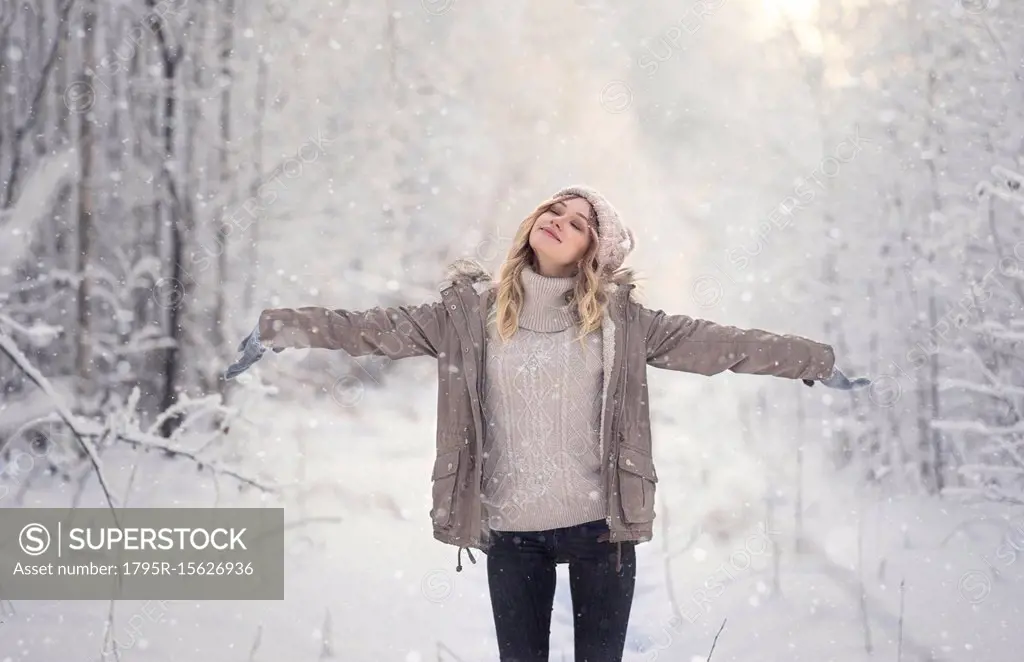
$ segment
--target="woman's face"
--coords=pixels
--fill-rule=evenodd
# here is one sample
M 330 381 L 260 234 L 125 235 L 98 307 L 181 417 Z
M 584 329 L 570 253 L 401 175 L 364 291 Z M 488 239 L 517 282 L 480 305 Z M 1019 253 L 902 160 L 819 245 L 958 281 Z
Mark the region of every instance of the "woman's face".
M 536 219 L 530 234 L 529 243 L 537 258 L 539 268 L 538 273 L 546 276 L 561 277 L 573 275 L 578 268 L 578 262 L 585 254 L 591 244 L 593 231 L 588 220 L 592 212 L 589 202 L 581 198 L 575 197 L 554 203 Z

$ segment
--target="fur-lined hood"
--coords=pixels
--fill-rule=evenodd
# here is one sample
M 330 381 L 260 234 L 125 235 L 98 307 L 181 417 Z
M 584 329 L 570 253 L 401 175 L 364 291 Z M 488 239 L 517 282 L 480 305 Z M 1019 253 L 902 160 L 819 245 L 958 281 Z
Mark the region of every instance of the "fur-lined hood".
M 444 289 L 458 283 L 470 283 L 479 294 L 497 287 L 497 282 L 489 271 L 478 261 L 472 258 L 460 258 L 448 265 L 440 289 Z M 617 271 L 606 285 L 607 290 L 610 295 L 622 287 L 631 292 L 635 287 L 635 271 L 630 268 L 624 268 Z
M 490 289 L 496 285 L 492 275 L 479 261 L 469 258 L 459 258 L 446 267 L 444 279 L 441 285 L 441 289 L 460 283 L 469 283 L 479 292 Z

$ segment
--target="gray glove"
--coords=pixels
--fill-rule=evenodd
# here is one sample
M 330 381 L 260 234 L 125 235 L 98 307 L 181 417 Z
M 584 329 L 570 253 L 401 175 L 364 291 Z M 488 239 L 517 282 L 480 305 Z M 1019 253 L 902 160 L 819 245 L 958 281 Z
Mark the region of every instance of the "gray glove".
M 852 381 L 848 378 L 837 368 L 833 368 L 832 374 L 826 378 L 819 381 L 827 387 L 842 390 L 851 390 L 865 387 L 871 384 L 870 380 L 866 378 L 856 378 Z M 814 384 L 814 380 L 804 379 L 803 382 L 811 388 Z
M 227 380 L 233 379 L 246 370 L 259 360 L 268 348 L 260 341 L 258 324 L 246 338 L 242 340 L 237 349 L 243 354 L 236 362 L 229 366 L 224 375 Z M 274 352 L 280 352 L 280 349 L 275 347 Z

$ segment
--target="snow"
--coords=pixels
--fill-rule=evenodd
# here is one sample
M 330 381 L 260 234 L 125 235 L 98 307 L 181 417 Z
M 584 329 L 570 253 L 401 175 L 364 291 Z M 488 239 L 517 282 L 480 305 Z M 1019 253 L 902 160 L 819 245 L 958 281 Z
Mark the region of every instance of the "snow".
M 413 360 L 385 389 L 369 389 L 363 404 L 374 415 L 355 418 L 326 397 L 297 403 L 259 393 L 246 411 L 251 425 L 233 427 L 227 445 L 244 450 L 239 471 L 274 474 L 281 483 L 298 482 L 279 501 L 286 504 L 286 520 L 314 520 L 287 538 L 286 599 L 279 602 L 175 602 L 156 607 L 140 602 L 118 602 L 115 635 L 126 647 L 123 659 L 147 662 L 244 656 L 256 645 L 255 659 L 318 659 L 325 638 L 340 660 L 496 660 L 484 556 L 455 574 L 455 548 L 433 540 L 428 516 L 435 393 L 423 384 L 433 365 Z M 1024 510 L 1011 522 L 1006 507 L 969 508 L 925 499 L 849 500 L 858 488 L 834 476 L 808 503 L 804 517 L 807 541 L 802 555 L 792 553 L 792 524 L 780 520 L 767 529 L 779 533 L 781 594 L 774 593 L 772 550 L 757 524 L 722 539 L 701 532 L 689 553 L 673 558 L 670 581 L 665 572 L 666 546 L 680 543 L 688 530 L 685 520 L 638 547 L 638 575 L 625 660 L 703 659 L 722 621 L 728 620 L 716 646 L 717 660 L 837 660 L 896 659 L 901 581 L 905 583 L 903 658 L 1011 660 L 1024 643 L 1024 631 L 1017 627 L 1024 591 L 1024 564 L 1016 563 Z M 107 602 L 15 602 L 9 624 L 0 628 L 0 648 L 15 662 L 85 659 L 82 651 L 100 651 Z M 213 482 L 173 461 L 146 455 L 139 468 L 128 505 L 210 505 L 216 496 Z M 559 566 L 552 629 L 552 660 L 571 655 L 572 630 L 566 566 Z M 103 457 L 112 491 L 120 495 L 134 459 L 132 451 L 110 449 Z M 680 504 L 680 485 L 664 477 L 659 484 L 659 517 Z M 672 446 L 665 434 L 655 456 L 668 475 L 689 450 Z M 225 489 L 228 480 L 221 480 L 219 506 L 266 504 L 253 493 Z M 67 488 L 32 490 L 23 505 L 58 505 L 68 500 Z M 858 576 L 863 578 L 874 658 L 865 653 Z M 103 500 L 94 485 L 83 498 L 83 505 Z M 858 575 L 858 530 L 862 531 L 864 548 Z
M 659 478 L 654 542 L 642 544 L 626 660 L 705 660 L 714 642 L 714 660 L 1018 660 L 1022 649 L 1024 470 L 1020 299 L 1024 250 L 1019 96 L 1009 63 L 1021 62 L 1020 5 L 949 0 L 935 11 L 907 15 L 906 3 L 860 2 L 869 12 L 813 12 L 814 2 L 739 0 L 681 23 L 678 3 L 661 2 L 635 13 L 608 3 L 479 3 L 415 0 L 404 4 L 236 1 L 230 77 L 221 72 L 215 4 L 192 3 L 166 24 L 181 46 L 173 153 L 164 154 L 160 104 L 135 103 L 162 95 L 163 64 L 155 51 L 132 74 L 113 73 L 111 57 L 136 49 L 119 34 L 142 2 L 99 13 L 95 49 L 106 71 L 97 90 L 80 80 L 81 48 L 62 49 L 37 109 L 34 101 L 57 3 L 20 3 L 33 12 L 0 13 L 0 50 L 18 71 L 5 79 L 0 185 L 18 175 L 11 206 L 0 210 L 0 366 L 0 444 L 0 507 L 104 505 L 107 498 L 130 505 L 285 505 L 289 521 L 286 598 L 279 602 L 121 602 L 113 607 L 113 645 L 125 660 L 383 660 L 448 662 L 496 659 L 484 555 L 455 573 L 456 549 L 433 540 L 429 518 L 436 396 L 433 361 L 416 359 L 385 368 L 316 349 L 270 355 L 227 387 L 228 407 L 213 390 L 226 348 L 251 329 L 259 308 L 313 304 L 356 309 L 437 299 L 434 284 L 448 259 L 462 255 L 498 264 L 524 212 L 553 187 L 586 180 L 612 198 L 640 240 L 631 260 L 651 286 L 641 298 L 668 311 L 812 337 L 835 345 L 840 366 L 852 375 L 881 371 L 890 394 L 867 397 L 767 379 L 705 378 L 651 370 L 650 403 Z M 0 662 L 94 661 L 103 652 L 109 603 L 4 601 L 0 584 Z M 74 372 L 78 254 L 79 111 L 96 122 L 90 176 L 92 345 L 99 380 L 125 389 L 103 420 L 82 414 Z M 182 317 L 183 385 L 193 390 L 161 417 L 154 410 L 168 321 L 144 311 L 169 270 L 171 205 L 189 202 L 190 299 Z M 572 617 L 567 572 L 562 566 L 552 622 L 552 660 L 571 659 Z M 223 207 L 231 212 L 227 278 L 210 261 Z M 224 85 L 233 94 L 229 150 L 216 113 Z M 57 442 L 45 455 L 60 472 L 50 477 L 31 444 L 33 430 Z M 193 417 L 168 440 L 157 435 L 161 422 L 178 410 Z M 934 470 L 930 440 L 942 444 L 943 475 Z M 82 11 L 71 12 L 72 36 L 83 38 Z M 151 419 L 144 426 L 134 414 L 141 399 Z M 252 278 L 252 299 L 238 296 Z
M 36 226 L 51 213 L 51 207 L 61 186 L 77 177 L 78 160 L 76 151 L 71 149 L 44 156 L 28 177 L 21 194 L 10 209 L 0 209 L 0 292 L 6 291 L 11 283 L 7 281 L 8 270 L 25 259 L 35 233 Z

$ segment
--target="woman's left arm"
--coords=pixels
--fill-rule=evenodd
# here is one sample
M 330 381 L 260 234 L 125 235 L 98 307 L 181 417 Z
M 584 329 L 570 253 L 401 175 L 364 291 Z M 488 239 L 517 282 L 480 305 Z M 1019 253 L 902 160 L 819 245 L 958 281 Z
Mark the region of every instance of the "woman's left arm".
M 780 335 L 757 329 L 741 329 L 683 315 L 669 315 L 660 310 L 652 310 L 638 304 L 639 321 L 646 340 L 647 364 L 656 367 L 711 376 L 728 370 L 738 373 L 765 375 L 809 381 L 829 379 L 833 375 L 835 364 L 834 350 L 831 346 L 793 335 Z

